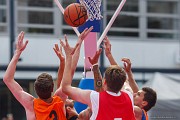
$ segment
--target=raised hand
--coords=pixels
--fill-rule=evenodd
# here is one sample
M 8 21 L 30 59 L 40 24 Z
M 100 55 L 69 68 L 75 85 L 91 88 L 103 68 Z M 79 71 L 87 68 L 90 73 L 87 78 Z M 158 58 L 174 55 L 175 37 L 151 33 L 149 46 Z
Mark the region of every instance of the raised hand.
M 82 42 L 89 33 L 93 28 L 93 26 L 92 26 L 88 29 L 89 28 L 84 29 L 84 30 L 78 37 L 78 43 L 82 43 Z
M 102 48 L 98 49 L 100 50 L 97 50 L 93 58 L 88 57 L 90 63 L 93 65 L 97 63 L 98 63 L 99 57 L 102 51 Z
M 61 40 L 60 39 L 60 43 L 64 49 L 66 56 L 71 55 L 73 55 L 75 51 L 79 45 L 79 43 L 76 44 L 74 48 L 69 45 L 66 34 L 64 37 L 65 38 L 65 42 Z
M 122 60 L 124 63 L 124 68 L 127 73 L 131 71 L 131 63 L 130 59 L 126 58 L 122 58 L 121 62 Z
M 27 44 L 28 44 L 28 40 L 25 41 L 25 43 L 23 43 L 24 38 L 24 34 L 26 34 L 22 31 L 18 36 L 18 38 L 16 42 L 16 50 L 21 52 L 25 49 Z
M 131 59 L 126 58 L 122 58 L 121 62 L 122 60 L 124 63 L 124 70 L 126 71 L 128 78 L 129 84 L 135 94 L 136 93 L 139 91 L 139 88 L 133 76 L 133 74 L 131 70 L 131 64 L 132 64 L 130 60 Z
M 62 52 L 62 48 L 61 44 L 59 48 L 58 45 L 59 44 L 55 44 L 54 48 L 53 49 L 60 60 L 61 61 L 65 61 L 65 58 Z
M 109 40 L 107 36 L 106 36 L 103 41 L 104 43 L 103 47 L 105 52 L 105 54 L 107 57 L 110 53 L 111 55 L 111 45 Z
M 111 45 L 109 40 L 107 36 L 106 36 L 103 41 L 104 43 L 104 45 L 102 47 L 104 48 L 105 54 L 109 61 L 111 65 L 117 65 L 117 63 L 112 55 L 111 50 Z

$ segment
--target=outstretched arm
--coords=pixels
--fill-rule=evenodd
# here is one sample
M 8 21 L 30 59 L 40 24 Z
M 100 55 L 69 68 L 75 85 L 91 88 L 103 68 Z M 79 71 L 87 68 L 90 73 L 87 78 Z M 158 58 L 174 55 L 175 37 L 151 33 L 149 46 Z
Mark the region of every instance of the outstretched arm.
M 97 50 L 93 58 L 88 57 L 89 61 L 92 65 L 93 68 L 92 69 L 94 76 L 94 87 L 97 92 L 99 92 L 103 90 L 102 85 L 102 76 L 99 69 L 98 62 L 100 55 L 102 51 L 102 49 L 98 49 L 100 50 Z
M 126 58 L 122 58 L 122 60 L 124 63 L 124 68 L 128 76 L 128 78 L 129 84 L 132 89 L 134 93 L 137 93 L 139 89 L 137 84 L 135 80 L 134 79 L 133 74 L 131 68 L 131 63 L 130 59 Z
M 64 56 L 62 52 L 62 47 L 61 45 L 59 49 L 58 44 L 55 44 L 55 47 L 53 48 L 56 54 L 60 61 L 59 69 L 58 69 L 57 84 L 57 89 L 54 94 L 55 95 L 56 95 L 60 96 L 63 101 L 65 102 L 67 97 L 67 95 L 66 95 L 62 92 L 61 83 L 64 71 L 65 64 L 65 60 Z
M 118 65 L 114 58 L 113 57 L 111 51 L 111 45 L 109 40 L 107 36 L 104 38 L 104 46 L 103 47 L 105 51 L 105 54 L 109 61 L 111 65 Z M 127 80 L 124 84 L 123 88 L 131 92 L 132 94 L 132 90 L 131 86 L 130 86 L 128 81 Z M 128 76 L 128 78 L 132 79 L 130 78 L 132 78 L 130 73 L 128 71 L 127 73 L 126 66 L 124 66 Z
M 79 35 L 78 40 L 77 42 L 78 46 L 74 54 L 73 53 L 72 62 L 73 60 L 72 65 L 72 74 L 73 76 L 76 69 L 80 54 L 80 51 L 82 43 L 85 38 L 93 28 L 93 27 L 92 25 L 89 29 L 87 28 Z
M 61 45 L 59 49 L 58 44 L 55 44 L 55 47 L 53 48 L 60 61 L 59 69 L 58 70 L 57 83 L 57 88 L 59 88 L 61 83 L 64 71 L 65 64 L 65 60 L 64 56 L 62 52 L 62 47 Z
M 109 40 L 107 36 L 106 36 L 103 41 L 104 42 L 103 49 L 104 47 L 105 54 L 109 61 L 111 65 L 117 65 L 117 63 L 113 57 L 111 51 L 111 45 Z
M 28 43 L 28 42 L 27 40 L 24 44 L 23 42 L 24 36 L 24 32 L 21 32 L 18 37 L 18 40 L 16 42 L 16 49 L 14 53 L 13 57 L 8 66 L 3 79 L 4 82 L 15 97 L 25 108 L 30 108 L 28 109 L 33 108 L 30 106 L 33 106 L 33 101 L 34 97 L 31 95 L 25 92 L 22 88 L 14 79 L 15 72 L 16 70 L 16 66 L 18 62 L 20 56 L 23 51 L 26 47 L 26 46 Z
M 60 60 L 60 65 L 58 71 L 57 87 L 57 88 L 60 87 L 60 86 L 62 79 L 64 71 L 65 63 L 65 58 L 62 51 L 62 47 L 61 45 L 59 49 L 58 44 L 55 44 L 55 47 L 53 48 L 56 54 Z M 93 27 L 89 28 L 91 29 L 86 29 L 79 35 L 77 43 L 79 44 L 77 48 L 75 54 L 74 52 L 73 58 L 72 58 L 74 62 L 72 64 L 72 75 L 73 75 L 76 69 L 77 64 L 79 59 L 80 53 L 80 49 L 85 36 L 86 36 L 87 33 L 93 29 Z
M 86 29 L 79 35 L 77 43 L 78 45 L 76 49 L 75 50 L 74 54 L 72 54 L 72 61 L 73 61 L 70 68 L 72 69 L 71 72 L 69 68 L 69 71 L 72 75 L 73 76 L 76 69 L 76 68 L 79 58 L 81 45 L 84 39 L 87 35 L 93 28 L 93 27 L 88 28 L 90 29 Z M 61 83 L 62 78 L 64 71 L 64 65 L 66 64 L 60 64 L 60 67 L 58 71 L 58 77 L 59 75 L 58 80 L 58 85 L 59 88 L 55 93 L 55 94 L 60 96 L 63 97 L 61 91 L 61 87 L 60 88 L 59 86 L 61 86 Z M 63 61 L 65 59 L 63 54 L 62 51 L 61 47 L 60 46 L 60 50 L 57 44 L 54 49 L 56 53 L 60 60 L 61 61 Z M 67 36 L 66 35 L 64 36 L 67 41 Z M 62 62 L 65 63 L 65 62 L 66 61 Z
M 74 53 L 75 54 L 74 52 L 77 52 L 77 48 L 79 47 L 79 43 L 78 42 L 74 48 L 73 48 L 69 46 L 66 36 L 65 38 L 65 42 L 61 41 L 61 44 L 64 49 L 66 56 L 66 60 L 64 73 L 62 81 L 62 88 L 63 92 L 73 99 L 74 100 L 79 101 L 77 102 L 81 102 L 85 104 L 91 105 L 90 99 L 90 95 L 91 91 L 89 90 L 83 90 L 79 88 L 73 87 L 71 86 L 72 80 L 72 76 L 74 76 L 70 73 L 72 73 L 72 66 L 73 62 L 77 62 L 76 61 L 72 61 L 72 57 Z M 86 30 L 86 31 L 87 32 L 83 33 L 80 34 L 84 34 L 83 40 L 90 31 Z

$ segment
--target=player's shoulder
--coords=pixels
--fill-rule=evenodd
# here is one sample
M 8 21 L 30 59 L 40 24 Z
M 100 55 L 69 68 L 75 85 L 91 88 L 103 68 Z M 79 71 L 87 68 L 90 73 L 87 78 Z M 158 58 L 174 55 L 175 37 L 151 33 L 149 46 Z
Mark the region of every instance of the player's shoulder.
M 134 106 L 134 111 L 136 119 L 137 120 L 141 120 L 142 116 L 142 109 L 140 107 L 136 106 Z

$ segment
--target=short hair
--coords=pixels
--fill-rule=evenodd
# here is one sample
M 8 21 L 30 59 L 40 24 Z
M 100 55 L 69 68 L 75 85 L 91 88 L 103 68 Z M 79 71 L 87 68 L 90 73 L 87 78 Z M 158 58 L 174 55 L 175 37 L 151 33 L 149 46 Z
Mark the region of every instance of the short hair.
M 112 92 L 118 93 L 121 89 L 124 84 L 124 83 L 126 79 L 126 74 L 124 70 L 122 69 L 124 68 L 122 68 L 117 65 L 112 65 L 106 69 L 105 74 L 105 78 L 107 85 L 107 89 Z
M 51 94 L 53 90 L 54 85 L 53 81 L 52 76 L 47 73 L 43 73 L 39 75 L 34 84 L 35 89 L 36 93 L 40 99 L 47 99 L 51 97 Z
M 148 104 L 142 108 L 146 111 L 148 111 L 154 106 L 155 106 L 157 100 L 157 96 L 156 91 L 155 92 L 152 88 L 148 87 L 144 87 L 141 89 L 145 92 L 144 97 L 144 99 L 143 100 L 148 102 Z

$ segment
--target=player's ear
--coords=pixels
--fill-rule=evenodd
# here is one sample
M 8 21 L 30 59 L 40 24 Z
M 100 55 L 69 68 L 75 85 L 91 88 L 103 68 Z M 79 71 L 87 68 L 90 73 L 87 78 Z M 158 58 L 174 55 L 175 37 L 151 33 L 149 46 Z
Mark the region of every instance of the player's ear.
M 143 101 L 142 104 L 143 108 L 144 107 L 148 105 L 148 102 L 147 101 Z
M 67 106 L 66 109 L 67 111 L 71 111 L 72 108 L 69 106 Z

